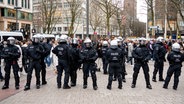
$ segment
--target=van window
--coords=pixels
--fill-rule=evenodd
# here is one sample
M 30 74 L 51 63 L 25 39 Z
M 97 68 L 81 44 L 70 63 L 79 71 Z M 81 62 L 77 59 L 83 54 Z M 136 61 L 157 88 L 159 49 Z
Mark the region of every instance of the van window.
M 24 40 L 23 39 L 23 37 L 21 36 L 11 36 L 20 41 Z M 5 40 L 6 41 L 8 37 L 11 37 L 9 36 L 3 36 L 3 40 Z

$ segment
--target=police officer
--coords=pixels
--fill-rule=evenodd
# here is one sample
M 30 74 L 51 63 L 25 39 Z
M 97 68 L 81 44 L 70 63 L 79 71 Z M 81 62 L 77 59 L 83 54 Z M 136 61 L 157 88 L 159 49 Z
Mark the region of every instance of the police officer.
M 4 60 L 6 64 L 5 65 L 5 69 L 4 67 L 5 73 L 5 82 L 3 87 L 1 88 L 4 89 L 8 89 L 9 87 L 10 74 L 11 70 L 11 65 L 13 68 L 13 72 L 15 80 L 15 88 L 18 89 L 19 89 L 19 74 L 18 76 L 19 67 L 17 61 L 20 56 L 20 53 L 18 47 L 15 46 L 15 39 L 14 37 L 10 37 L 6 40 L 8 40 L 8 46 L 4 48 L 3 48 L 1 56 Z
M 105 74 L 109 73 L 107 71 L 108 61 L 106 57 L 106 55 L 108 48 L 108 42 L 107 41 L 103 41 L 102 48 L 102 56 L 103 68 L 104 74 Z
M 89 77 L 89 73 L 90 71 L 93 83 L 93 89 L 96 90 L 97 90 L 98 86 L 97 88 L 97 84 L 96 69 L 97 69 L 96 66 L 95 62 L 98 57 L 98 55 L 96 51 L 92 46 L 92 43 L 90 39 L 88 38 L 86 38 L 84 42 L 85 46 L 86 47 L 82 49 L 81 52 L 81 56 L 80 56 L 83 62 L 83 88 L 86 89 L 87 87 L 87 78 Z
M 125 62 L 125 56 L 126 52 L 125 45 L 123 45 L 122 41 L 123 41 L 122 37 L 118 37 L 117 41 L 118 43 L 118 47 L 122 50 L 123 56 L 122 65 L 121 70 L 122 68 L 122 81 L 125 82 L 126 82 L 125 75 L 126 75 Z
M 41 67 L 41 71 L 42 81 L 42 85 L 48 84 L 47 83 L 46 78 L 46 63 L 44 61 L 45 59 L 50 53 L 52 46 L 51 46 L 47 43 L 47 39 L 44 39 L 44 41 L 42 37 L 41 40 L 43 40 L 41 43 L 41 44 L 44 49 L 44 53 L 42 55 L 40 63 Z
M 4 78 L 1 71 L 1 56 L 0 59 L 0 81 L 3 81 L 4 79 Z M 3 45 L 4 44 L 0 43 L 0 56 L 2 53 Z
M 181 71 L 182 63 L 184 60 L 184 56 L 180 51 L 180 45 L 178 43 L 174 43 L 172 46 L 172 51 L 168 54 L 167 58 L 169 62 L 169 67 L 167 73 L 167 74 L 164 85 L 163 84 L 163 88 L 167 89 L 168 87 L 168 85 L 173 74 L 174 74 L 174 82 L 173 89 L 176 90 L 177 90 L 178 85 L 179 81 L 179 76 L 181 75 Z
M 71 86 L 76 86 L 77 74 L 77 70 L 81 65 L 80 54 L 80 50 L 78 48 L 78 39 L 77 38 L 73 38 L 72 41 L 70 51 L 69 50 L 70 54 L 69 53 L 70 57 L 70 66 L 69 64 L 70 68 L 70 72 L 71 82 Z
M 154 82 L 156 82 L 156 75 L 159 70 L 159 81 L 164 81 L 163 76 L 163 70 L 165 58 L 165 56 L 167 52 L 165 48 L 163 43 L 164 41 L 163 37 L 158 37 L 157 40 L 157 42 L 154 46 L 153 55 L 155 59 L 154 68 L 152 80 Z
M 140 68 L 142 67 L 144 74 L 146 82 L 146 86 L 148 89 L 152 89 L 150 82 L 149 72 L 149 68 L 148 64 L 147 64 L 151 57 L 151 55 L 149 51 L 146 46 L 146 39 L 144 38 L 140 38 L 139 41 L 139 46 L 138 46 L 133 50 L 132 55 L 135 60 L 134 70 L 133 77 L 132 86 L 130 87 L 135 88 L 136 84 L 136 82 Z
M 118 45 L 117 40 L 112 40 L 111 43 L 111 45 L 108 51 L 107 52 L 107 57 L 109 64 L 109 75 L 107 89 L 111 90 L 112 80 L 113 82 L 113 76 L 115 72 L 117 75 L 119 85 L 118 86 L 119 89 L 122 89 L 122 61 L 124 56 L 122 51 L 119 47 L 118 49 Z
M 25 53 L 29 59 L 29 63 L 27 71 L 27 82 L 25 86 L 24 91 L 26 91 L 30 89 L 31 80 L 32 76 L 33 68 L 35 69 L 36 81 L 36 88 L 39 89 L 40 87 L 40 75 L 41 67 L 40 63 L 41 57 L 44 52 L 44 49 L 40 43 L 40 37 L 36 35 L 33 36 L 33 41 L 31 45 L 27 46 L 27 52 Z
M 69 73 L 70 75 L 69 68 L 69 61 L 70 63 L 69 58 L 69 46 L 67 44 L 67 37 L 68 39 L 67 35 L 62 35 L 59 40 L 59 45 L 56 46 L 52 51 L 58 58 L 57 74 L 57 87 L 60 88 L 61 88 L 61 81 L 63 70 L 65 71 L 64 82 L 63 89 L 70 89 L 70 86 L 68 85 L 69 79 Z

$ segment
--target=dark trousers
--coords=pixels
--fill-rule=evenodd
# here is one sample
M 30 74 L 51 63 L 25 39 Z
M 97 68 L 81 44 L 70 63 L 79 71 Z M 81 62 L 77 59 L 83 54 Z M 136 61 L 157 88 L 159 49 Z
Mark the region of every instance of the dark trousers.
M 26 85 L 30 87 L 32 76 L 33 69 L 35 69 L 36 83 L 36 85 L 40 85 L 40 68 L 41 70 L 40 62 L 37 60 L 33 60 L 35 61 L 30 61 L 27 72 L 27 81 Z
M 87 85 L 87 80 L 89 76 L 89 73 L 91 73 L 91 75 L 93 83 L 93 87 L 97 86 L 97 82 L 96 71 L 96 67 L 95 63 L 83 63 L 83 81 L 84 79 L 83 85 Z
M 127 63 L 129 63 L 130 60 L 131 66 L 133 64 L 132 57 L 128 57 Z
M 40 62 L 41 67 L 41 71 L 42 79 L 42 83 L 45 82 L 46 82 L 46 65 L 43 58 L 42 60 L 41 58 L 41 64 Z
M 150 85 L 150 79 L 149 72 L 149 68 L 147 63 L 135 63 L 134 67 L 133 71 L 134 69 L 133 78 L 132 84 L 136 85 L 136 83 L 138 75 L 139 72 L 141 67 L 142 67 L 144 73 L 146 84 L 146 85 Z
M 19 74 L 18 76 L 19 67 L 17 61 L 6 61 L 5 64 L 6 62 L 5 66 L 4 71 L 5 69 L 5 84 L 3 85 L 8 86 L 9 86 L 10 75 L 11 71 L 11 65 L 13 67 L 13 71 L 15 82 L 15 86 L 19 86 Z
M 173 65 L 175 66 L 170 66 L 167 72 L 167 75 L 165 80 L 164 87 L 168 88 L 167 87 L 168 85 L 173 74 L 174 74 L 174 83 L 173 88 L 177 89 L 179 81 L 179 77 L 181 73 L 181 65 Z
M 154 68 L 153 75 L 153 79 L 156 79 L 156 75 L 159 70 L 159 80 L 162 80 L 163 78 L 163 73 L 164 61 L 156 61 L 155 59 Z
M 122 68 L 120 67 L 122 67 L 120 63 L 109 63 L 109 72 L 108 85 L 109 86 L 111 87 L 113 79 L 113 76 L 114 74 L 117 75 L 119 87 L 120 85 L 122 88 Z
M 70 72 L 69 69 L 67 62 L 64 60 L 60 60 L 58 61 L 57 72 L 58 70 L 57 78 L 57 82 L 58 86 L 61 86 L 61 82 L 62 76 L 63 71 L 65 71 L 64 75 L 65 73 L 64 80 L 64 86 L 68 86 Z
M 70 67 L 70 72 L 71 82 L 74 84 L 76 84 L 77 76 L 77 72 L 78 66 L 76 65 L 72 65 L 74 66 Z
M 102 58 L 103 66 L 104 73 L 105 72 L 107 72 L 107 69 L 108 63 L 106 58 Z

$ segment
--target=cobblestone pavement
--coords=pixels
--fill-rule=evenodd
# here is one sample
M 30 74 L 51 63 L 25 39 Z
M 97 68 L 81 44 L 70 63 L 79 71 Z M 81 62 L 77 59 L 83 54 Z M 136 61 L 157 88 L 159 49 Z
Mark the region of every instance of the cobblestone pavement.
M 36 89 L 35 84 L 35 77 L 33 73 L 33 79 L 32 83 L 31 90 L 27 91 L 23 91 L 23 86 L 24 88 L 26 76 L 21 76 L 21 87 L 19 90 L 15 90 L 14 83 L 14 79 L 12 74 L 11 77 L 10 83 L 11 81 L 10 88 L 7 90 L 1 90 L 0 88 L 0 104 L 184 104 L 184 77 L 183 72 L 180 77 L 180 81 L 178 89 L 176 91 L 172 89 L 173 83 L 173 78 L 172 78 L 168 88 L 167 90 L 162 88 L 163 84 L 163 82 L 151 82 L 153 89 L 151 90 L 147 89 L 146 86 L 143 71 L 140 70 L 140 71 L 137 82 L 136 88 L 132 89 L 130 86 L 132 81 L 133 66 L 127 64 L 126 67 L 128 74 L 126 77 L 127 81 L 126 83 L 123 83 L 123 89 L 121 90 L 118 89 L 118 82 L 113 82 L 112 89 L 113 90 L 108 90 L 106 89 L 108 77 L 108 75 L 103 75 L 103 73 L 101 72 L 97 72 L 97 76 L 98 80 L 97 79 L 98 87 L 99 87 L 97 91 L 94 91 L 92 87 L 92 80 L 90 76 L 88 79 L 88 88 L 83 90 L 82 85 L 82 70 L 78 71 L 78 75 L 77 86 L 73 88 L 65 90 L 63 89 L 58 89 L 56 85 L 56 74 L 54 74 L 53 69 L 49 68 L 47 74 L 47 80 L 48 84 L 43 86 L 42 85 L 40 89 Z M 150 78 L 152 77 L 153 67 L 153 62 L 149 62 L 150 70 Z M 164 77 L 169 65 L 166 62 L 165 64 L 164 73 Z M 0 82 L 0 87 L 3 86 L 4 82 Z

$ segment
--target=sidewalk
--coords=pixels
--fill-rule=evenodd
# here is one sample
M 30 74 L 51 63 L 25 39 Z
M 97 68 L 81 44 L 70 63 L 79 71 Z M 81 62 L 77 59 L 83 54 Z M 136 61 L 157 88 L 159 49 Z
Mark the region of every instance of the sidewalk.
M 25 84 L 25 80 L 26 78 L 25 76 L 21 77 L 21 82 L 20 87 L 22 87 L 18 90 L 15 90 L 14 83 L 14 79 L 12 74 L 11 77 L 11 81 L 10 88 L 7 90 L 2 90 L 0 89 L 0 104 L 183 104 L 184 100 L 184 77 L 183 73 L 181 73 L 179 86 L 177 91 L 176 91 L 172 89 L 173 83 L 173 78 L 172 78 L 167 90 L 162 88 L 163 84 L 163 82 L 151 82 L 153 89 L 151 90 L 147 89 L 146 86 L 144 78 L 143 72 L 141 69 L 140 71 L 137 82 L 136 88 L 132 89 L 130 86 L 132 81 L 133 66 L 127 64 L 126 67 L 128 74 L 126 77 L 127 81 L 126 83 L 123 83 L 123 89 L 121 90 L 118 89 L 118 82 L 113 82 L 112 89 L 113 90 L 107 90 L 106 88 L 108 79 L 108 75 L 103 75 L 103 73 L 101 72 L 97 72 L 97 79 L 98 87 L 99 87 L 97 91 L 94 91 L 92 87 L 92 80 L 90 76 L 88 79 L 88 88 L 83 90 L 82 85 L 83 81 L 82 74 L 82 70 L 78 71 L 78 75 L 77 86 L 73 88 L 66 90 L 57 88 L 56 79 L 56 75 L 54 74 L 52 69 L 48 69 L 47 80 L 48 84 L 43 86 L 42 85 L 40 89 L 36 89 L 35 84 L 35 77 L 33 73 L 33 80 L 31 84 L 32 85 L 30 91 L 23 91 L 23 88 Z M 150 70 L 150 78 L 152 77 L 153 67 L 153 62 L 149 62 Z M 168 63 L 165 63 L 164 73 L 164 77 L 165 75 L 168 67 Z M 0 82 L 0 87 L 4 84 L 4 82 Z M 63 78 L 62 81 L 63 83 Z

